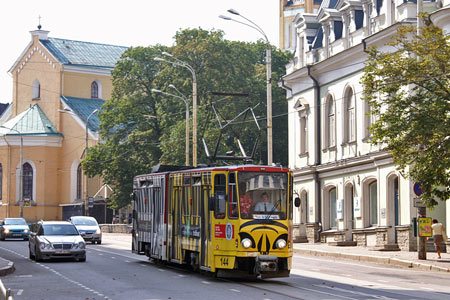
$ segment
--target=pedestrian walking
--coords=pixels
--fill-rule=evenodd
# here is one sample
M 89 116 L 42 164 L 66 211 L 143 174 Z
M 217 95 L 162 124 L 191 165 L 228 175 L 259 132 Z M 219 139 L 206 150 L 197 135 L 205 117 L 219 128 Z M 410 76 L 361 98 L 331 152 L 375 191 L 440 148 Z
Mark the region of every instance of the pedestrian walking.
M 442 244 L 444 241 L 444 237 L 445 235 L 445 240 L 447 240 L 446 231 L 445 233 L 445 228 L 443 224 L 439 223 L 437 219 L 433 219 L 432 222 L 432 228 L 434 244 L 438 255 L 438 259 L 441 259 Z

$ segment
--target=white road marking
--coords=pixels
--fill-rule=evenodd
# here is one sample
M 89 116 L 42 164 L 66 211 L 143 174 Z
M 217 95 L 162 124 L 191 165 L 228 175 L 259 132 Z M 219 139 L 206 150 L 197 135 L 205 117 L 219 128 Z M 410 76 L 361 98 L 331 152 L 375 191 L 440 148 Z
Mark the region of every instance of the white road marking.
M 206 281 L 202 281 L 203 284 L 210 284 L 210 282 Z
M 15 294 L 19 296 L 22 295 L 22 294 L 24 290 L 23 289 L 19 289 Z
M 33 276 L 31 275 L 18 275 L 14 277 L 23 278 L 29 278 Z
M 147 266 L 143 264 L 139 264 L 140 266 L 145 267 Z
M 240 291 L 235 289 L 231 289 L 229 290 L 235 292 L 240 293 Z
M 421 287 L 420 289 L 428 290 L 433 291 L 434 291 L 434 289 L 425 287 Z
M 111 259 L 116 259 L 116 257 L 111 257 Z
M 129 260 L 125 260 L 126 263 L 130 263 L 130 261 Z
M 158 269 L 158 271 L 163 272 L 166 270 L 160 269 Z
M 313 285 L 315 286 L 323 288 L 326 288 L 337 291 L 348 293 L 361 296 L 371 297 L 379 299 L 381 297 L 386 300 L 399 300 L 396 298 L 392 298 L 384 296 L 371 294 L 366 293 L 357 291 L 352 291 L 352 290 L 335 287 L 332 287 L 324 285 Z
M 178 277 L 182 278 L 187 277 L 185 275 L 179 274 Z

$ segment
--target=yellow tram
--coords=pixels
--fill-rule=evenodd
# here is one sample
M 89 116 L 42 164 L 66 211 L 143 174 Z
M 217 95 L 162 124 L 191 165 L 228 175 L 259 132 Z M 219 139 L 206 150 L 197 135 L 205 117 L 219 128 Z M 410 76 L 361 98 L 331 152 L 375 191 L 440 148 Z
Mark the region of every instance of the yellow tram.
M 190 265 L 196 270 L 203 270 L 219 274 L 227 272 L 238 275 L 260 276 L 264 278 L 289 276 L 292 263 L 293 246 L 292 241 L 292 217 L 293 209 L 292 174 L 287 168 L 252 165 L 213 167 L 187 169 L 163 166 L 149 174 L 136 176 L 134 180 L 133 211 L 132 251 L 157 260 Z

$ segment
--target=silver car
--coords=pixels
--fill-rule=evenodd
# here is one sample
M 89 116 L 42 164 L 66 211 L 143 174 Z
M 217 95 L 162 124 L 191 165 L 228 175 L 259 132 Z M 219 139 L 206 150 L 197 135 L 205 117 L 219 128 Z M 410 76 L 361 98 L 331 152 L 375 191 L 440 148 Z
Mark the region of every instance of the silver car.
M 86 255 L 85 242 L 74 225 L 72 223 L 64 221 L 41 221 L 32 225 L 32 231 L 29 240 L 29 258 L 38 261 L 45 259 L 58 258 L 73 258 L 82 262 L 86 261 Z
M 24 240 L 28 240 L 30 232 L 29 227 L 25 219 L 21 218 L 5 218 L 4 220 L 0 221 L 0 240 L 4 241 L 6 237 L 7 238 L 23 238 Z
M 68 219 L 73 224 L 74 224 L 86 242 L 90 241 L 93 243 L 101 244 L 102 240 L 102 233 L 100 228 L 95 218 L 87 216 L 73 216 Z

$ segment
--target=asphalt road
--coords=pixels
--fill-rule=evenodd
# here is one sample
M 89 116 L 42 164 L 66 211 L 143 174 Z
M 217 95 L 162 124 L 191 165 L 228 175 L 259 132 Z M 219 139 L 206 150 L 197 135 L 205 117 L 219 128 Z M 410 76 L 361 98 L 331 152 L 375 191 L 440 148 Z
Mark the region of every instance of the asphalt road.
M 450 299 L 450 273 L 412 270 L 372 264 L 361 264 L 350 261 L 337 261 L 320 258 L 295 255 L 294 266 L 290 278 L 263 280 L 221 279 L 205 274 L 199 274 L 171 265 L 156 265 L 143 256 L 131 254 L 129 236 L 121 235 L 104 235 L 103 245 L 89 245 L 86 263 L 67 260 L 36 263 L 28 259 L 27 242 L 13 240 L 0 242 L 0 256 L 15 262 L 16 269 L 14 273 L 1 278 L 5 286 L 13 290 L 17 299 L 131 299 L 135 300 L 178 299 L 234 299 L 320 299 L 324 300 L 339 299 L 383 299 L 387 300 L 402 299 Z

